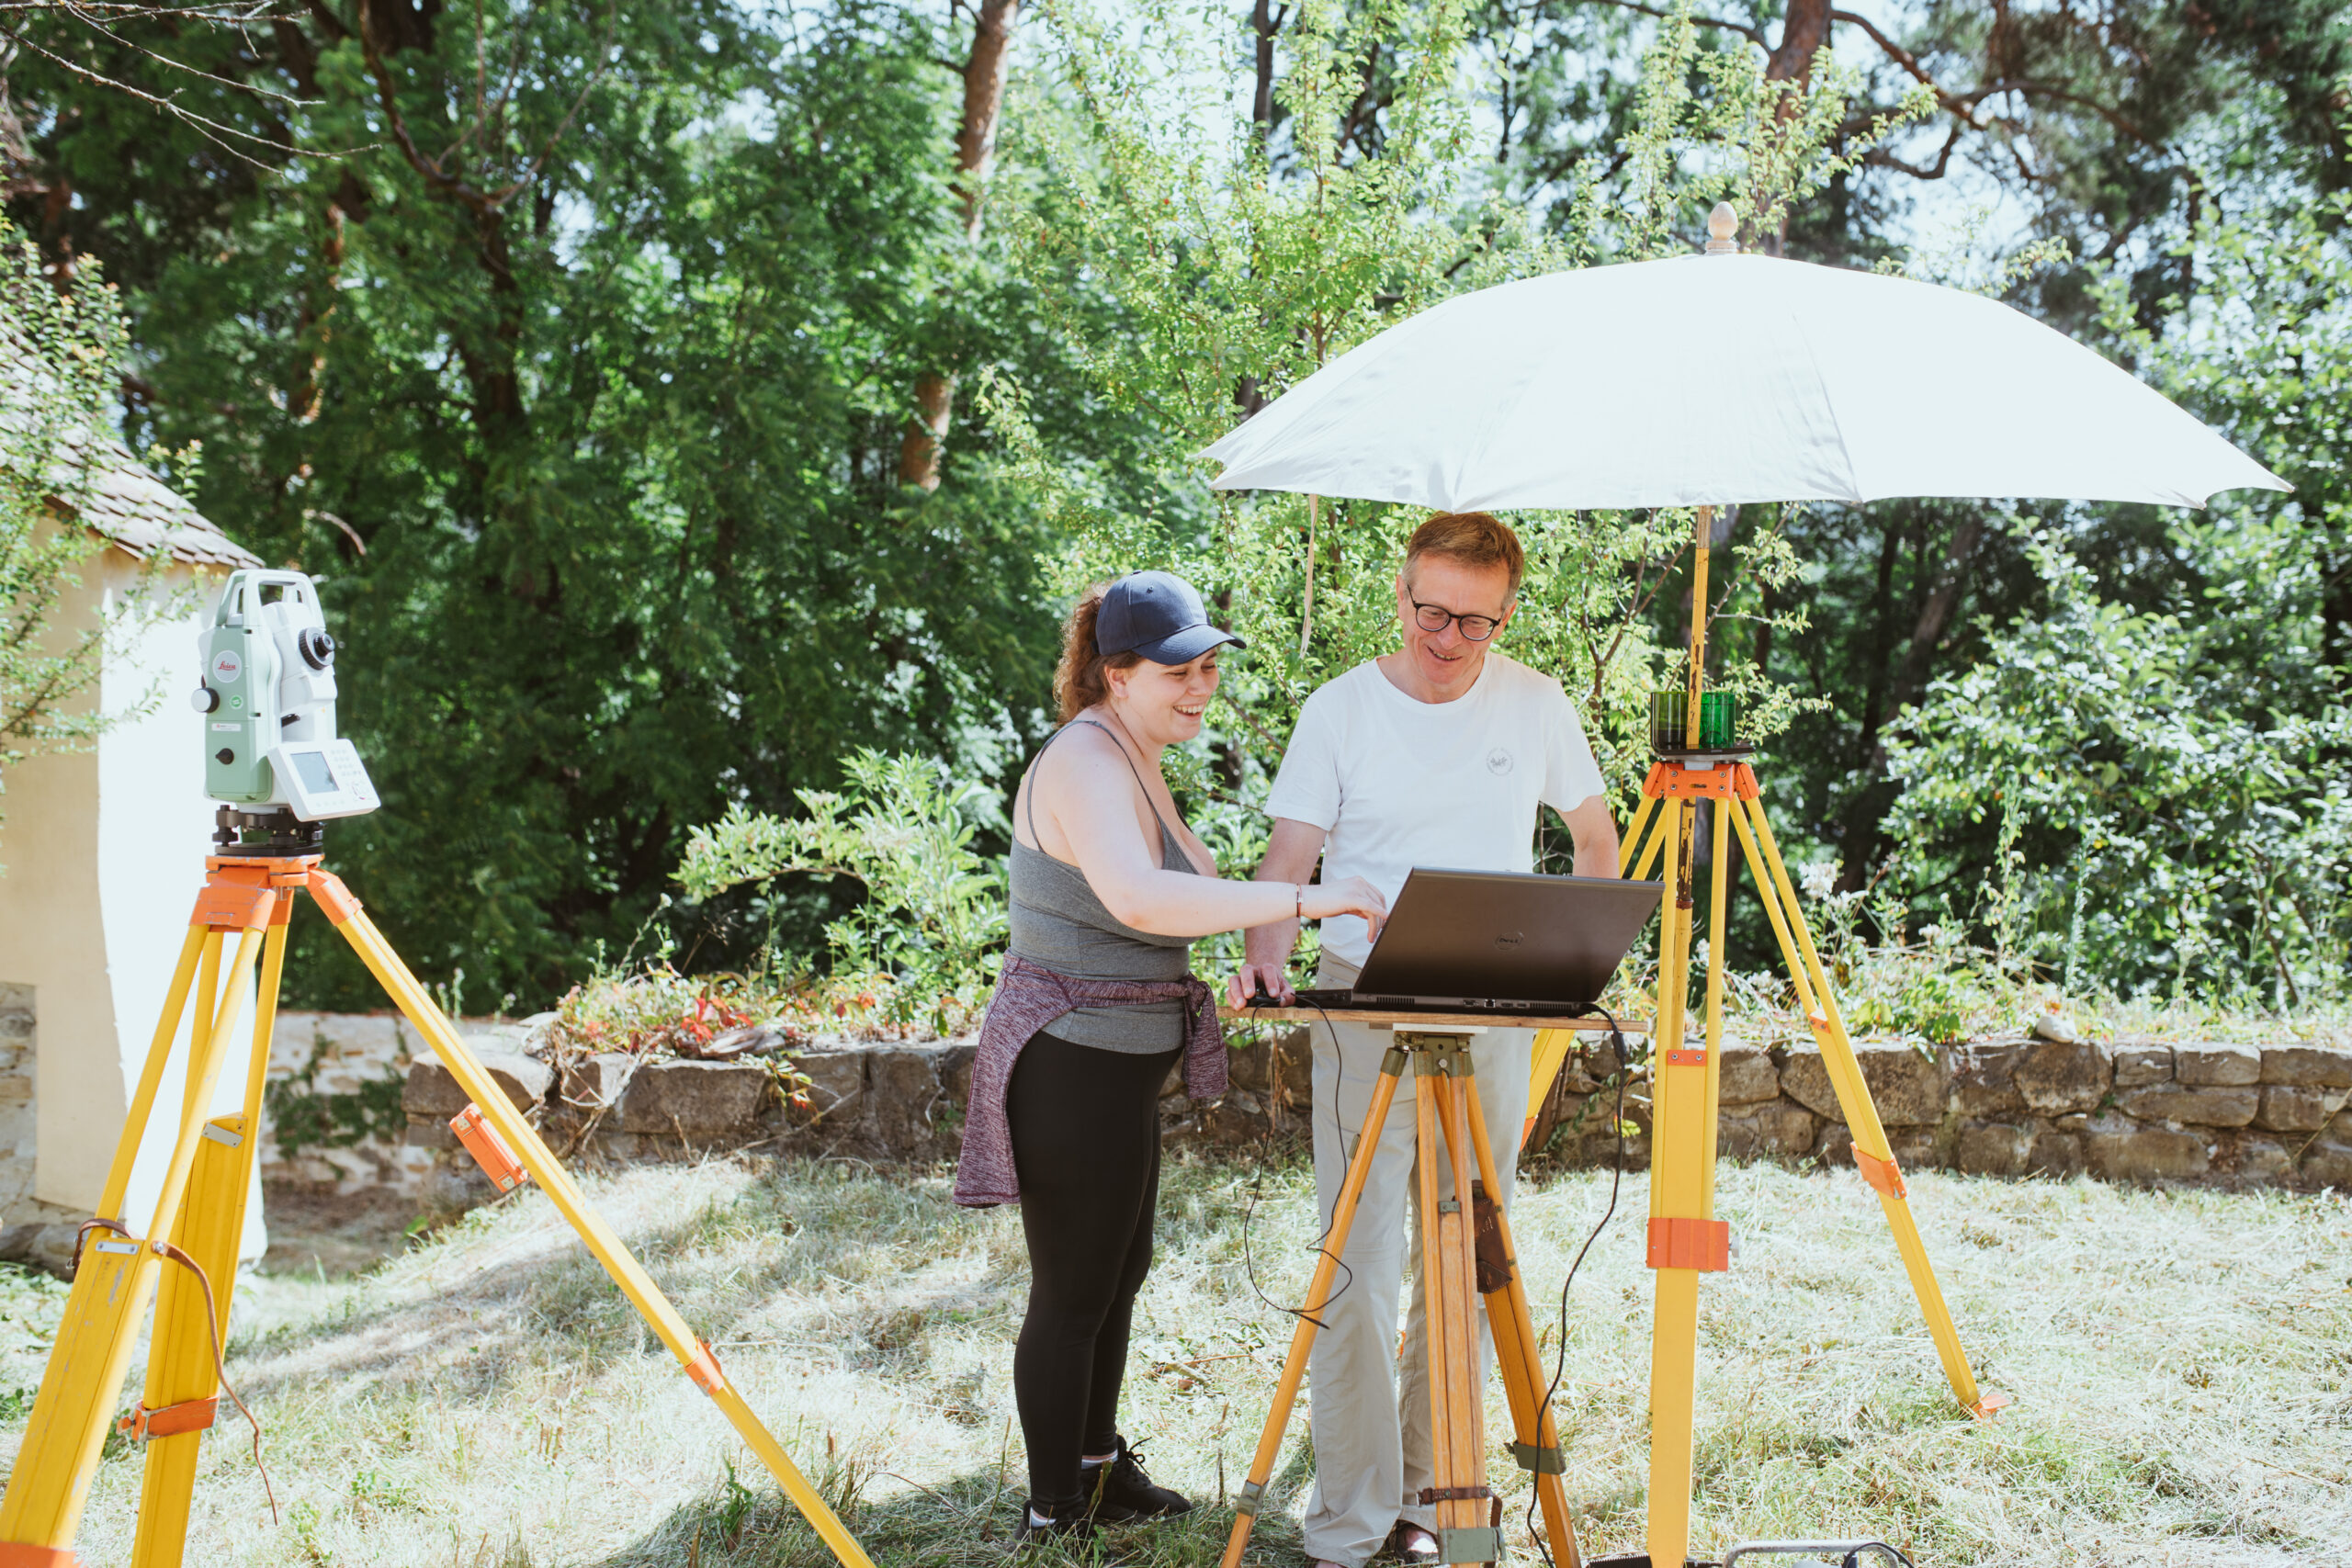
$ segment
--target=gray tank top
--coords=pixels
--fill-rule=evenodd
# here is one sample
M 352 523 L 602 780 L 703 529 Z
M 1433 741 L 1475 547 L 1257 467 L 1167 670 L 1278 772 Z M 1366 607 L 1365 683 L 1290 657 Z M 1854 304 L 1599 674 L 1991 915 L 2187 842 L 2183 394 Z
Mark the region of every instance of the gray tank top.
M 1080 869 L 1013 837 L 1010 863 L 1009 948 L 1013 954 L 1057 973 L 1088 979 L 1179 981 L 1189 973 L 1190 939 L 1149 934 L 1120 922 L 1107 910 Z M 1153 1054 L 1183 1044 L 1186 1021 L 1181 1001 L 1120 1007 L 1075 1009 L 1050 1027 L 1052 1034 L 1074 1043 L 1131 1054 Z M 1178 840 L 1158 813 L 1146 788 L 1146 800 L 1160 829 L 1162 869 L 1198 874 Z M 1032 838 L 1035 838 L 1034 759 L 1027 814 Z M 1141 774 L 1122 745 L 1120 750 L 1142 787 Z M 1111 732 L 1091 719 L 1079 722 Z M 1048 748 L 1067 728 L 1047 740 Z

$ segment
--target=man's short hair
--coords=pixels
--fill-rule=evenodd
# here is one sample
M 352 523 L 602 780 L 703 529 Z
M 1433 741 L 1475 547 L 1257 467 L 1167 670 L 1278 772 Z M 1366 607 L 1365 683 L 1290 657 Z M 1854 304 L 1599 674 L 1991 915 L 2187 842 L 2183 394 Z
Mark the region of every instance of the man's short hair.
M 1513 530 L 1487 512 L 1437 513 L 1420 525 L 1408 541 L 1404 568 L 1408 576 L 1415 562 L 1425 555 L 1440 556 L 1475 567 L 1502 566 L 1508 570 L 1510 594 L 1515 597 L 1523 576 L 1524 554 Z

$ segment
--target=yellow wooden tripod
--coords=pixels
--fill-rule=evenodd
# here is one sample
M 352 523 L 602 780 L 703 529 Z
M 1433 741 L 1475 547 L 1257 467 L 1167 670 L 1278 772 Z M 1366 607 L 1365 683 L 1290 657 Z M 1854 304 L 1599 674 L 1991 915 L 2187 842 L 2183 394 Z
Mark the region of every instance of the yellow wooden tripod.
M 145 1468 L 133 1560 L 138 1568 L 165 1568 L 181 1563 L 199 1443 L 220 1391 L 217 1357 L 229 1307 L 292 901 L 308 891 L 475 1102 L 458 1121 L 460 1134 L 502 1187 L 534 1179 L 696 1384 L 709 1396 L 847 1568 L 871 1568 L 871 1562 L 722 1372 L 717 1361 L 472 1054 L 342 883 L 313 854 L 213 856 L 95 1218 L 88 1224 L 69 1298 L 0 1510 L 0 1568 L 65 1568 L 107 1429 L 117 1425 L 146 1443 Z M 136 1231 L 124 1213 L 133 1164 L 184 1015 L 192 1011 L 191 1042 L 176 1136 L 153 1217 Z M 260 975 L 250 1072 L 240 1115 L 205 1120 L 258 962 Z M 142 1399 L 119 1424 L 114 1416 L 146 1303 L 162 1277 Z
M 1580 1568 L 1581 1561 L 1561 1479 L 1565 1468 L 1534 1329 L 1507 1217 L 1490 1196 L 1502 1190 L 1473 1073 L 1468 1040 L 1489 1018 L 1363 1010 L 1230 1009 L 1227 1016 L 1256 1021 L 1350 1021 L 1395 1026 L 1394 1044 L 1384 1055 L 1285 1359 L 1236 1510 L 1221 1568 L 1238 1568 L 1264 1499 L 1324 1309 L 1328 1304 L 1395 1094 L 1408 1068 L 1415 1074 L 1417 1202 L 1420 1223 L 1419 1281 L 1426 1296 L 1433 1482 L 1421 1499 L 1433 1506 L 1441 1560 L 1447 1564 L 1491 1562 L 1503 1556 L 1498 1506 L 1487 1479 L 1478 1306 L 1482 1300 L 1514 1427 L 1513 1457 L 1532 1474 L 1543 1527 L 1555 1568 Z M 1600 1026 L 1584 1019 L 1529 1019 L 1523 1026 L 1566 1032 Z
M 1729 838 L 1736 831 L 1849 1131 L 1859 1172 L 1876 1192 L 1946 1373 L 1962 1406 L 1983 1417 L 2007 1402 L 2006 1395 L 1981 1395 L 1927 1257 L 1900 1173 L 1760 802 L 1754 771 L 1738 756 L 1700 750 L 1711 508 L 1698 509 L 1684 750 L 1656 763 L 1622 844 L 1621 869 L 1645 879 L 1660 863 L 1671 864 L 1661 908 L 1647 1261 L 1655 1272 L 1647 1546 L 1651 1568 L 1683 1568 L 1689 1540 L 1699 1275 L 1728 1267 L 1728 1224 L 1713 1218 Z M 1703 1041 L 1697 1048 L 1685 1043 L 1694 914 L 1696 815 L 1700 800 L 1713 802 Z

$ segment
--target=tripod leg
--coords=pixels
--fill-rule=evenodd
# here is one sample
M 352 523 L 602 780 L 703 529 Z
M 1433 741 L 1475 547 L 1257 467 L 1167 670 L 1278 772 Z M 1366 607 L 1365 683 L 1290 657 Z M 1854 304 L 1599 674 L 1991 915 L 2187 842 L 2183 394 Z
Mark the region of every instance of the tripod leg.
M 1299 1309 L 1289 1351 L 1240 1495 L 1221 1568 L 1238 1568 L 1272 1476 L 1317 1326 L 1317 1314 L 1326 1306 L 1352 1223 L 1407 1058 L 1406 1052 L 1392 1046 L 1384 1057 L 1354 1153 L 1351 1156 L 1303 1305 Z
M 1647 879 L 1660 863 L 1662 856 L 1670 862 L 1673 852 L 1670 849 L 1669 819 L 1678 815 L 1675 806 L 1668 804 L 1658 811 L 1657 828 L 1639 857 L 1637 865 L 1631 874 L 1634 880 Z
M 1657 815 L 1662 797 L 1645 793 L 1639 798 L 1621 840 L 1620 876 L 1630 875 L 1644 838 Z
M 1712 1217 L 1714 1100 L 1712 1051 L 1690 1048 L 1685 1040 L 1695 870 L 1693 804 L 1680 797 L 1670 802 L 1672 834 L 1667 852 L 1673 867 L 1661 937 L 1658 1022 L 1654 1046 L 1653 1145 L 1646 1261 L 1655 1272 L 1650 1403 L 1652 1421 L 1647 1538 L 1652 1563 L 1681 1568 L 1689 1545 L 1697 1314 L 1700 1273 L 1722 1269 L 1727 1261 L 1727 1227 Z M 1723 884 L 1722 856 L 1717 854 L 1714 883 L 1718 909 Z
M 262 932 L 257 924 L 244 927 L 216 1003 L 209 982 L 219 970 L 220 936 L 207 935 L 190 1049 L 190 1089 L 147 1238 L 96 1231 L 84 1251 L 0 1511 L 0 1542 L 62 1549 L 72 1541 L 91 1483 L 160 1259 L 149 1241 L 170 1235 L 186 1189 L 203 1117 L 227 1043 L 243 1010 L 244 987 L 259 949 Z M 127 1124 L 115 1163 L 122 1179 L 104 1195 L 119 1209 L 143 1125 Z M 142 1074 L 142 1095 L 151 1108 L 162 1068 L 152 1064 Z M 176 1020 L 168 1032 L 158 1029 L 165 1053 L 176 1032 Z M 254 918 L 266 919 L 266 902 Z
M 1853 1052 L 1827 980 L 1759 800 L 1734 801 L 1734 819 L 1769 917 L 1852 1136 L 1857 1165 L 1877 1195 L 1948 1379 L 1962 1404 L 1979 1417 L 1989 1417 L 2007 1399 L 1981 1394 L 1933 1272 L 1886 1135 Z
M 1533 1472 L 1534 1485 L 1555 1568 L 1582 1568 L 1580 1551 L 1566 1505 L 1563 1483 L 1564 1459 L 1541 1368 L 1540 1352 L 1506 1214 L 1495 1197 L 1502 1189 L 1480 1101 L 1466 1081 L 1464 1089 L 1469 1138 L 1483 1191 L 1476 1209 L 1479 1282 L 1514 1424 L 1514 1454 L 1521 1467 Z
M 720 1370 L 718 1361 L 607 1224 L 597 1214 L 533 1128 L 471 1055 L 435 1003 L 339 881 L 329 874 L 313 871 L 309 887 L 327 915 L 448 1070 L 468 1091 L 485 1121 L 498 1131 L 576 1233 L 694 1381 L 718 1405 L 742 1439 L 773 1472 L 797 1507 L 842 1562 L 853 1568 L 872 1568 L 871 1561 Z
M 1419 1084 L 1417 1156 L 1423 1206 L 1423 1281 L 1432 1408 L 1431 1449 L 1436 1528 L 1442 1562 L 1487 1562 L 1500 1558 L 1500 1547 L 1491 1529 L 1485 1472 L 1480 1351 L 1470 1204 L 1470 1147 L 1458 1071 L 1466 1065 L 1466 1051 L 1457 1045 L 1451 1051 L 1424 1055 L 1421 1065 L 1429 1071 Z M 1450 1179 L 1442 1196 L 1437 1176 L 1442 1153 Z
M 203 1269 L 203 1280 L 176 1264 L 162 1272 L 145 1391 L 136 1418 L 149 1434 L 133 1561 L 134 1568 L 175 1568 L 182 1562 L 202 1432 L 212 1424 L 220 1388 L 214 1333 L 226 1342 L 252 1168 L 258 1145 L 259 1109 L 283 966 L 291 897 L 278 897 L 264 949 L 242 1113 L 205 1122 L 174 1241 Z
M 134 1163 L 200 964 L 204 970 L 199 1015 L 209 1014 L 217 972 L 221 939 L 200 921 L 190 924 L 126 1120 L 125 1135 L 119 1141 L 96 1212 L 104 1216 L 122 1219 Z

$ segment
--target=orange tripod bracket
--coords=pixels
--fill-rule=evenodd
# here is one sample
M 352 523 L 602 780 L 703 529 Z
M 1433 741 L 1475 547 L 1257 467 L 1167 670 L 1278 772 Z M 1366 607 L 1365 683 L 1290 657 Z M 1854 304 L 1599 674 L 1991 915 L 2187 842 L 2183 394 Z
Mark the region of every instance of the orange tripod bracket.
M 708 1341 L 696 1338 L 696 1356 L 685 1364 L 684 1369 L 689 1379 L 715 1398 L 725 1385 L 725 1376 Z
M 198 895 L 190 922 L 218 932 L 263 929 L 271 923 L 280 898 L 269 885 L 266 874 L 251 879 L 222 871 L 214 871 Z
M 209 1396 L 153 1410 L 139 1404 L 118 1422 L 118 1429 L 136 1442 L 209 1428 L 215 1422 L 219 1396 Z
M 470 1103 L 448 1123 L 452 1131 L 501 1192 L 510 1191 L 530 1181 L 530 1174 L 494 1127 L 485 1120 L 478 1105 Z
M 322 870 L 312 869 L 307 875 L 307 889 L 333 924 L 340 928 L 362 908 L 361 901 L 352 895 L 338 876 Z
M 1643 785 L 1643 794 L 1653 797 L 1696 800 L 1737 798 L 1751 801 L 1760 798 L 1760 789 L 1751 766 L 1743 761 L 1704 768 L 1690 767 L 1679 761 L 1662 760 L 1655 762 Z
M 1905 1197 L 1907 1190 L 1897 1164 L 1892 1156 L 1883 1160 L 1871 1156 L 1858 1145 L 1851 1150 L 1859 1170 L 1867 1184 L 1883 1195 L 1898 1199 Z
M 1652 1269 L 1687 1269 L 1703 1271 L 1723 1271 L 1728 1269 L 1728 1222 L 1684 1217 L 1653 1217 L 1648 1223 L 1646 1264 Z

